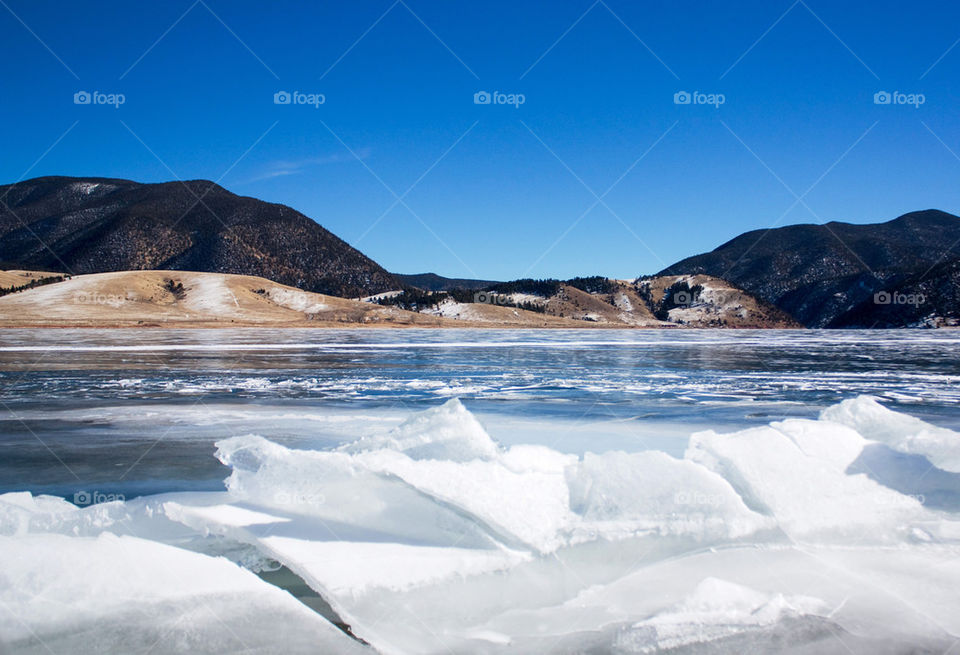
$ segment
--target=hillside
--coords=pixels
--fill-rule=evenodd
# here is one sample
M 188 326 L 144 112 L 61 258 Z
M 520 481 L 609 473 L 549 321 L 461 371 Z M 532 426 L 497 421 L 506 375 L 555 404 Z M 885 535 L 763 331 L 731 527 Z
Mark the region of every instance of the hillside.
M 955 246 L 960 242 L 960 218 L 938 210 L 909 213 L 886 223 L 858 225 L 834 222 L 823 225 L 798 225 L 745 233 L 710 252 L 685 259 L 663 270 L 660 275 L 705 274 L 722 278 L 776 306 L 810 327 L 900 327 L 926 322 L 933 324 L 952 324 L 960 317 L 960 306 L 949 292 L 952 267 L 960 255 Z M 923 303 L 884 305 L 875 301 L 875 294 L 922 288 L 941 289 L 926 296 Z
M 785 313 L 720 279 L 700 275 L 696 276 L 665 276 L 641 279 L 631 282 L 597 277 L 566 280 L 519 280 L 491 285 L 482 290 L 461 289 L 433 292 L 412 292 L 384 295 L 377 302 L 427 314 L 460 320 L 477 321 L 489 320 L 496 316 L 494 311 L 523 310 L 551 319 L 603 327 L 681 327 L 796 328 L 802 326 Z
M 473 290 L 486 288 L 498 283 L 494 281 L 458 278 L 448 278 L 432 273 L 424 273 L 420 274 L 393 274 L 396 278 L 406 285 L 418 288 L 427 291 L 449 291 L 455 289 L 462 289 Z
M 0 278 L 28 283 L 33 279 L 48 281 L 42 286 L 24 288 L 24 284 L 10 285 L 22 289 L 0 295 L 0 327 L 336 327 L 367 326 L 408 327 L 603 328 L 647 327 L 797 327 L 762 312 L 748 296 L 724 283 L 701 276 L 692 281 L 704 283 L 702 292 L 687 305 L 681 315 L 667 310 L 663 320 L 657 318 L 677 281 L 666 281 L 651 293 L 643 287 L 649 282 L 630 283 L 610 281 L 605 293 L 591 293 L 560 282 L 550 297 L 521 292 L 485 296 L 494 302 L 471 302 L 459 302 L 445 293 L 414 311 L 393 304 L 390 294 L 379 303 L 340 298 L 300 290 L 259 277 L 198 272 L 162 271 L 127 271 L 74 276 L 66 279 L 25 271 L 0 271 Z
M 126 180 L 99 178 L 43 177 L 0 187 L 0 268 L 46 270 L 79 274 L 129 270 L 175 270 L 213 272 L 260 276 L 300 289 L 345 297 L 364 296 L 402 287 L 390 273 L 306 216 L 286 206 L 238 196 L 207 180 L 146 184 Z
M 377 327 L 547 327 L 570 328 L 597 327 L 591 323 L 545 315 L 512 307 L 476 305 L 472 316 L 460 319 L 406 311 L 401 308 L 307 292 L 259 277 L 198 272 L 162 271 L 124 271 L 76 276 L 65 280 L 0 296 L 0 327 L 341 327 L 364 326 Z M 29 280 L 31 276 L 27 272 L 0 271 L 0 275 Z

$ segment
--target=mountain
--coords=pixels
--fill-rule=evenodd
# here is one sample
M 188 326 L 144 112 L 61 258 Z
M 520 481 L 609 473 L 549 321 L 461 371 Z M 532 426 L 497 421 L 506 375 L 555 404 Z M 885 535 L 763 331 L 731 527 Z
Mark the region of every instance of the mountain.
M 497 284 L 496 281 L 442 277 L 434 273 L 424 273 L 420 274 L 393 274 L 396 278 L 407 285 L 426 291 L 448 291 L 456 289 L 463 289 L 470 290 L 485 289 Z
M 518 320 L 521 315 L 539 315 L 559 328 L 557 321 L 566 321 L 565 326 L 588 325 L 595 327 L 780 328 L 802 327 L 787 314 L 722 280 L 703 275 L 649 277 L 630 282 L 599 277 L 577 278 L 564 281 L 553 279 L 525 279 L 492 284 L 479 290 L 460 288 L 438 291 L 411 289 L 378 297 L 375 302 L 425 314 L 474 323 L 501 324 Z
M 960 218 L 942 211 L 930 210 L 909 213 L 886 223 L 858 225 L 833 221 L 823 225 L 798 225 L 747 232 L 722 245 L 711 252 L 687 258 L 663 270 L 660 275 L 706 274 L 722 278 L 787 312 L 808 327 L 898 327 L 922 324 L 954 324 L 960 317 L 956 283 L 960 250 Z
M 57 177 L 42 177 L 0 187 L 0 268 L 47 270 L 75 274 L 154 269 L 227 273 L 258 276 L 301 289 L 344 297 L 364 296 L 400 288 L 401 284 L 393 275 L 306 216 L 286 206 L 236 195 L 212 182 L 203 180 L 147 184 L 120 179 Z

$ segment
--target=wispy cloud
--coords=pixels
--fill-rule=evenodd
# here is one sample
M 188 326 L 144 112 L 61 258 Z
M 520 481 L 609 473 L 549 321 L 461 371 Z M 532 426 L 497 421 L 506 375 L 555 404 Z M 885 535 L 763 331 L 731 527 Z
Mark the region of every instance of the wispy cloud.
M 334 154 L 291 160 L 278 160 L 267 163 L 260 172 L 244 182 L 249 183 L 304 173 L 313 168 L 329 165 L 352 162 L 357 160 L 352 154 L 347 153 L 339 154 Z M 371 148 L 363 148 L 356 151 L 356 155 L 361 159 L 367 159 L 371 152 Z

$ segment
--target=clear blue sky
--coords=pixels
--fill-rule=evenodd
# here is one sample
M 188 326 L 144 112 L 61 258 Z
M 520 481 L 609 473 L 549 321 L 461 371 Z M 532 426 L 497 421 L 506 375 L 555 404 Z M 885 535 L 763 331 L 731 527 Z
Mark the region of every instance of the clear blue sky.
M 234 192 L 291 205 L 392 270 L 500 279 L 603 274 L 620 278 L 651 273 L 685 256 L 711 249 L 744 231 L 779 224 L 829 221 L 876 222 L 924 207 L 960 212 L 960 4 L 949 2 L 845 2 L 774 0 L 748 2 L 584 0 L 524 1 L 380 0 L 340 2 L 185 0 L 152 3 L 3 0 L 0 4 L 3 148 L 0 181 L 55 174 L 120 177 L 143 181 L 207 178 Z M 322 106 L 274 105 L 274 92 L 323 93 Z M 124 94 L 123 106 L 73 104 L 77 91 Z M 675 92 L 723 93 L 723 105 L 675 105 Z M 925 94 L 922 106 L 873 103 L 877 91 Z M 525 94 L 522 106 L 473 103 L 478 91 Z

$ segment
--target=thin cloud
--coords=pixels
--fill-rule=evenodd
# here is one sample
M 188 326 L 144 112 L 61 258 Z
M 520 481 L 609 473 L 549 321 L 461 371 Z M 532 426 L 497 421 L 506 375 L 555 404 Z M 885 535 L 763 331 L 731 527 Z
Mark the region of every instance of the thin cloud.
M 277 160 L 266 164 L 258 174 L 243 183 L 250 183 L 304 173 L 313 168 L 330 165 L 353 162 L 357 158 L 348 153 L 339 154 L 335 154 L 291 160 Z M 366 160 L 371 153 L 371 148 L 363 148 L 356 151 L 356 155 L 361 159 Z

